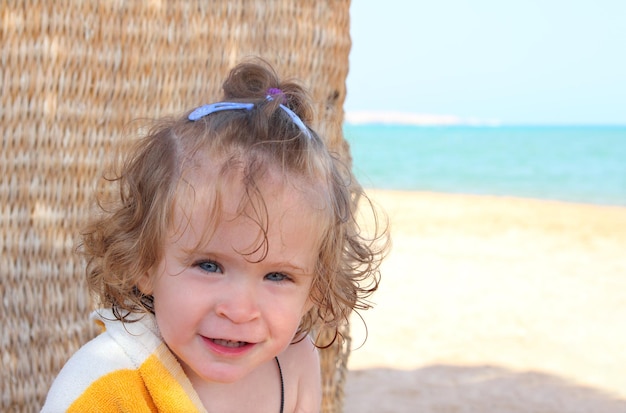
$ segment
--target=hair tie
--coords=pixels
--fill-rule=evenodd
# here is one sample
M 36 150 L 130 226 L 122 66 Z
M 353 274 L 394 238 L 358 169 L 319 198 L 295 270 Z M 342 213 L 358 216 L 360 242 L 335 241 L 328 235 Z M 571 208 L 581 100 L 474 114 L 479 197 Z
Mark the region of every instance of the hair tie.
M 284 101 L 284 94 L 282 90 L 278 88 L 269 88 L 267 91 L 267 95 L 273 97 L 277 96 L 281 96 L 281 103 L 285 102 Z

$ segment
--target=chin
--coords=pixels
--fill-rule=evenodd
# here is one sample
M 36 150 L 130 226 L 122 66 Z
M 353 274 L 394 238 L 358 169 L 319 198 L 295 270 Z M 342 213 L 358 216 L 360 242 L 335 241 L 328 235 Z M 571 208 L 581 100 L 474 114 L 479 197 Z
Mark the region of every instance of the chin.
M 203 380 L 216 383 L 229 384 L 235 383 L 250 374 L 251 370 L 244 369 L 238 368 L 231 366 L 221 366 L 212 368 L 208 371 L 200 372 L 195 373 L 203 373 L 199 375 Z

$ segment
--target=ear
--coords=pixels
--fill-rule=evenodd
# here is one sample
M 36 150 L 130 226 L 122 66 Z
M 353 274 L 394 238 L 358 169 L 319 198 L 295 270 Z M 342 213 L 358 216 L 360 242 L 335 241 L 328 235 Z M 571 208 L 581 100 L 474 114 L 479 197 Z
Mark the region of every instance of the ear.
M 137 282 L 137 288 L 145 295 L 151 295 L 153 291 L 153 287 L 152 276 L 150 271 L 147 271 L 143 274 L 142 274 Z
M 313 300 L 309 297 L 306 302 L 302 312 L 302 316 L 303 316 L 309 312 L 313 307 L 314 305 Z

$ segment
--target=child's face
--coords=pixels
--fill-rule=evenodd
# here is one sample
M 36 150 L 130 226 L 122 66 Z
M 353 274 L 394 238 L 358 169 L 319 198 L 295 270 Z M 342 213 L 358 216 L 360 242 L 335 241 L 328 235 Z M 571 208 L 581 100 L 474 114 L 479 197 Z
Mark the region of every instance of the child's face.
M 188 179 L 195 190 L 195 198 L 180 196 L 177 200 L 178 207 L 174 215 L 176 224 L 164 244 L 163 257 L 159 264 L 144 277 L 140 286 L 143 292 L 153 294 L 156 320 L 164 340 L 191 379 L 213 382 L 231 383 L 243 378 L 260 365 L 274 358 L 289 346 L 299 325 L 301 318 L 311 307 L 309 296 L 318 253 L 319 227 L 316 212 L 302 194 L 289 186 L 265 180 L 260 186 L 267 209 L 269 224 L 267 235 L 268 247 L 267 256 L 261 260 L 263 251 L 255 251 L 262 236 L 259 226 L 249 218 L 236 213 L 242 192 L 239 184 L 223 195 L 223 214 L 213 236 L 198 249 L 203 230 L 207 228 L 207 205 L 211 205 L 206 175 Z

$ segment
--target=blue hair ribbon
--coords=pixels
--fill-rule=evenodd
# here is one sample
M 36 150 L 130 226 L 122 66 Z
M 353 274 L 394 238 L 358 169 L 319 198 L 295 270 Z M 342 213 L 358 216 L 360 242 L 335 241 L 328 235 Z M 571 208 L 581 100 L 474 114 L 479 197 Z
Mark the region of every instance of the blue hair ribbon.
M 221 111 L 228 110 L 251 110 L 254 106 L 254 104 L 250 103 L 224 102 L 216 102 L 218 103 L 209 104 L 201 106 L 192 111 L 188 116 L 188 119 L 192 121 L 196 121 L 210 114 Z
M 203 105 L 195 109 L 188 116 L 189 121 L 196 121 L 204 117 L 216 112 L 228 110 L 250 110 L 254 107 L 254 103 L 226 102 L 219 102 L 211 104 Z M 286 106 L 280 103 L 280 107 L 309 139 L 312 139 L 310 131 L 298 115 Z M 274 100 L 271 95 L 267 95 L 266 100 L 270 101 Z

